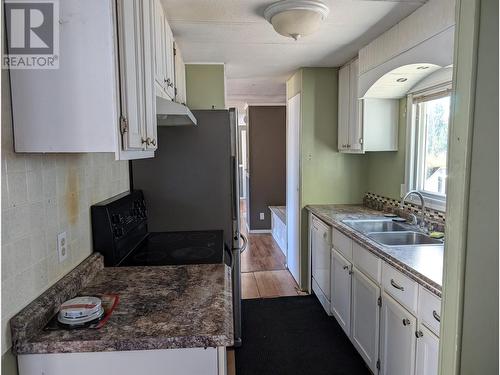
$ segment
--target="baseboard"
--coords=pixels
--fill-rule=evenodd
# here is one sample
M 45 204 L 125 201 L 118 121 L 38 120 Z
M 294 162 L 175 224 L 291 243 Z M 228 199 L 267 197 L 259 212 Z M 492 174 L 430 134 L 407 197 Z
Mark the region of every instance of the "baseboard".
M 271 229 L 259 230 L 250 230 L 249 228 L 248 233 L 253 234 L 271 234 L 272 232 L 272 230 Z

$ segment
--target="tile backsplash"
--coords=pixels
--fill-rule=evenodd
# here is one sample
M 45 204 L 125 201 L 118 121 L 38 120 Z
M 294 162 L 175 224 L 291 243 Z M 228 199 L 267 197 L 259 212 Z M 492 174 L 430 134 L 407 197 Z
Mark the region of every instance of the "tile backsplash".
M 363 204 L 368 207 L 382 211 L 395 213 L 406 218 L 408 214 L 412 213 L 416 215 L 420 214 L 421 210 L 418 205 L 407 202 L 405 202 L 403 213 L 400 209 L 400 201 L 375 194 L 367 192 L 363 199 Z M 445 213 L 434 209 L 426 208 L 425 211 L 425 216 L 427 224 L 429 230 L 444 232 L 445 222 Z
M 9 89 L 4 78 L 2 88 L 1 194 L 2 230 L 1 249 L 2 310 L 1 312 L 2 354 L 11 346 L 8 322 L 10 318 L 90 254 L 92 250 L 90 219 L 90 205 L 129 189 L 128 163 L 124 161 L 115 161 L 113 154 L 104 153 L 86 154 L 17 154 L 13 152 L 13 140 L 9 94 Z M 56 244 L 57 234 L 63 231 L 67 232 L 68 258 L 59 264 Z

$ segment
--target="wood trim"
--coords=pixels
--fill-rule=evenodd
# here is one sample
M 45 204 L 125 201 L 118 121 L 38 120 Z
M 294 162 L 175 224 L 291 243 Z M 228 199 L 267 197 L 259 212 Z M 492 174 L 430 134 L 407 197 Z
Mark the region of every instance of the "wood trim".
M 449 142 L 448 178 L 447 197 L 448 202 L 447 211 L 443 284 L 443 298 L 439 366 L 441 375 L 454 375 L 459 373 L 462 325 L 466 251 L 471 153 L 476 77 L 480 0 L 457 0 L 456 7 L 456 15 L 457 25 L 455 32 L 454 68 L 453 73 L 454 93 L 452 97 L 452 103 Z

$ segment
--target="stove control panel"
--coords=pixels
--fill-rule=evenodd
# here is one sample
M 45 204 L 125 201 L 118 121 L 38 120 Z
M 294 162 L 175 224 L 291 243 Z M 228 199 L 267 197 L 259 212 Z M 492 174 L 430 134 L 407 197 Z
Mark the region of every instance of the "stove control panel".
M 138 190 L 124 193 L 94 205 L 91 208 L 94 250 L 103 253 L 106 265 L 112 264 L 116 264 L 117 260 L 128 253 L 128 251 L 147 235 L 147 209 L 142 191 Z M 113 261 L 106 261 L 107 255 Z

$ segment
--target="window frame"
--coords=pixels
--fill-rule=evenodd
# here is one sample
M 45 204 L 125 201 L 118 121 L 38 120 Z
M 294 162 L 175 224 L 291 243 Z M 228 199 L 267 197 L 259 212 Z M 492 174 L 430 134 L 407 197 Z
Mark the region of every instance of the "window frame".
M 411 190 L 418 190 L 423 196 L 427 207 L 445 212 L 446 206 L 446 195 L 437 194 L 420 189 L 422 176 L 422 166 L 419 159 L 421 159 L 420 153 L 425 149 L 425 128 L 418 125 L 418 119 L 420 114 L 417 113 L 418 103 L 452 95 L 452 81 L 443 83 L 418 91 L 407 94 L 407 112 L 406 157 L 405 180 L 405 193 Z M 407 199 L 413 203 L 420 204 L 419 200 L 412 196 Z M 449 121 L 448 126 L 451 126 Z

